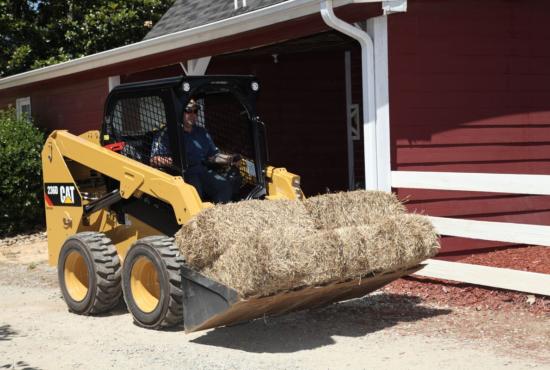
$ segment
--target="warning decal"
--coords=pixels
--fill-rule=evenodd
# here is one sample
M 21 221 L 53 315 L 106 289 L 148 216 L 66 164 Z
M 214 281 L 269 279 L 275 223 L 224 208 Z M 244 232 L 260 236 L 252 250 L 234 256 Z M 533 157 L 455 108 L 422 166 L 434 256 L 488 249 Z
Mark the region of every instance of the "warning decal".
M 80 195 L 76 188 L 75 184 L 71 183 L 45 183 L 44 187 L 46 203 L 49 205 L 58 206 L 81 206 L 81 200 Z

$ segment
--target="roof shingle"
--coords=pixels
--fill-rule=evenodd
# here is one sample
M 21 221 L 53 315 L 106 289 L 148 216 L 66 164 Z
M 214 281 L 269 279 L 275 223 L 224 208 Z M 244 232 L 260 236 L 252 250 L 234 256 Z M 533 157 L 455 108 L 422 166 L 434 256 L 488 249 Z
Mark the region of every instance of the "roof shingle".
M 234 7 L 234 1 L 230 0 L 176 0 L 172 6 L 163 16 L 145 37 L 144 40 L 150 39 L 172 33 L 196 27 L 235 16 L 289 0 L 247 0 L 247 7 L 239 7 L 236 11 Z M 242 0 L 239 0 L 239 4 L 242 4 Z

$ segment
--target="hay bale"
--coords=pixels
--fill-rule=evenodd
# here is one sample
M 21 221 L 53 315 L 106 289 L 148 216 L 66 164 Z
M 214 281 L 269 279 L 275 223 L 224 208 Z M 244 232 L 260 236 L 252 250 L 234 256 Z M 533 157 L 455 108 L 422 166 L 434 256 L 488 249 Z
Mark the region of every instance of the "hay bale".
M 347 262 L 343 274 L 348 278 L 356 277 L 372 272 L 390 271 L 405 267 L 416 265 L 423 260 L 434 256 L 439 248 L 438 236 L 428 219 L 419 215 L 406 214 L 390 216 L 373 224 L 340 228 L 333 230 L 343 248 L 343 259 Z
M 226 251 L 235 246 L 243 250 L 256 248 L 256 237 L 263 230 L 284 227 L 294 227 L 310 231 L 314 230 L 314 225 L 302 203 L 297 201 L 285 200 L 265 201 L 252 200 L 220 205 L 207 209 L 202 212 L 181 228 L 175 236 L 177 244 L 188 264 L 199 271 L 209 267 Z
M 203 273 L 210 278 L 232 287 L 243 297 L 255 295 L 269 295 L 275 292 L 292 289 L 307 285 L 311 282 L 322 283 L 340 279 L 345 262 L 342 258 L 341 247 L 332 232 L 309 230 L 293 227 L 278 227 L 262 231 L 257 237 L 254 244 L 243 248 L 236 245 L 228 249 L 213 263 L 211 268 L 204 270 Z M 332 237 L 332 243 L 326 239 Z
M 245 245 L 234 245 L 229 248 L 213 263 L 211 267 L 202 272 L 207 276 L 234 288 L 243 296 L 258 295 L 267 295 L 273 292 L 293 288 L 302 284 L 303 274 L 307 269 L 304 265 L 308 263 L 308 258 L 303 253 L 300 242 L 316 231 L 294 227 L 278 227 L 263 230 L 255 237 L 253 242 Z
M 309 285 L 320 285 L 336 281 L 363 276 L 371 272 L 388 271 L 414 265 L 436 253 L 438 248 L 438 238 L 430 222 L 424 216 L 404 214 L 405 208 L 392 194 L 373 191 L 356 191 L 348 193 L 328 194 L 308 199 L 305 203 L 287 200 L 267 201 L 254 200 L 220 205 L 205 210 L 185 225 L 176 235 L 176 242 L 189 266 L 201 272 L 206 276 L 236 290 L 241 296 L 268 295 L 281 291 Z
M 243 296 L 264 295 L 308 285 L 320 285 L 335 281 L 363 276 L 371 272 L 388 271 L 415 265 L 421 261 L 434 255 L 438 248 L 438 239 L 431 224 L 426 218 L 416 215 L 394 215 L 370 225 L 352 226 L 331 230 L 311 232 L 305 229 L 293 227 L 278 227 L 262 231 L 253 242 L 243 247 L 236 244 L 229 248 L 207 269 L 203 273 L 207 276 L 233 288 Z
M 405 213 L 406 209 L 393 193 L 389 193 L 380 191 L 374 191 L 356 190 L 356 191 L 325 194 L 306 199 L 304 203 L 309 214 L 314 221 L 318 229 L 326 230 L 350 226 L 368 225 L 382 218 L 392 215 Z

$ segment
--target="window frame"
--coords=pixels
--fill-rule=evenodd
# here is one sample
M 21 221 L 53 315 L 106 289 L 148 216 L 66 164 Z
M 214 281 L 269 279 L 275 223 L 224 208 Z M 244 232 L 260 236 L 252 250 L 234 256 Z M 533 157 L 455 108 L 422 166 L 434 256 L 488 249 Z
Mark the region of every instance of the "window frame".
M 16 115 L 18 119 L 22 119 L 23 113 L 26 113 L 23 108 L 28 105 L 28 116 L 30 117 L 32 113 L 31 97 L 23 97 L 21 98 L 17 98 L 16 101 Z

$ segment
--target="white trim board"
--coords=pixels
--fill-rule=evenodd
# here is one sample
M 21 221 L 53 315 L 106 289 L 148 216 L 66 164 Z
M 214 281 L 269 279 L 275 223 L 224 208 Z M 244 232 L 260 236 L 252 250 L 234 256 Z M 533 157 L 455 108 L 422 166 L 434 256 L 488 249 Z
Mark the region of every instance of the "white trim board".
M 371 18 L 367 20 L 367 30 L 373 40 L 374 46 L 374 69 L 375 91 L 376 127 L 376 143 L 377 178 L 378 190 L 391 192 L 391 151 L 390 128 L 389 90 L 388 42 L 388 34 L 387 15 Z
M 118 75 L 116 76 L 110 76 L 108 79 L 108 84 L 109 92 L 113 90 L 116 86 L 120 85 L 121 81 L 120 76 Z
M 462 237 L 476 239 L 535 245 L 546 246 L 550 246 L 550 226 L 511 223 L 505 222 L 481 221 L 447 218 L 443 217 L 427 216 L 434 226 L 437 232 L 442 235 Z
M 426 266 L 414 274 L 426 277 L 449 280 L 490 287 L 517 291 L 547 296 L 550 296 L 550 274 L 545 274 L 508 269 L 461 263 L 430 259 L 426 261 Z
M 472 191 L 538 195 L 550 195 L 550 175 L 503 174 L 471 173 L 441 172 L 415 171 L 391 171 L 392 186 L 396 188 L 409 188 L 443 190 Z

